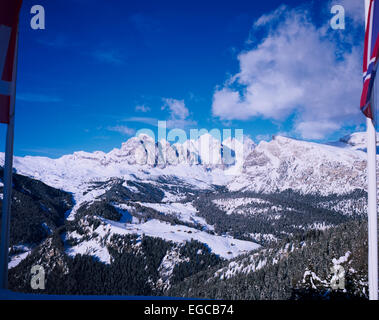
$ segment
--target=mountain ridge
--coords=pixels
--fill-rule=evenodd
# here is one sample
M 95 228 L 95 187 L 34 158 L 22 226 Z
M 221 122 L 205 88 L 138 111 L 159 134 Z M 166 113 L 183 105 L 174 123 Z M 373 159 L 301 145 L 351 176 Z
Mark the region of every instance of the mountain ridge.
M 269 142 L 262 142 L 257 145 L 246 143 L 252 150 L 243 156 L 241 171 L 233 175 L 228 174 L 231 165 L 210 164 L 203 161 L 174 164 L 176 159 L 187 155 L 189 159 L 202 158 L 203 149 L 197 154 L 174 153 L 171 145 L 162 140 L 161 147 L 167 150 L 174 163 L 169 165 L 158 164 L 156 156 L 160 146 L 146 136 L 141 139 L 134 137 L 107 154 L 100 152 L 89 153 L 79 152 L 56 159 L 37 157 L 15 157 L 15 171 L 26 176 L 14 198 L 17 225 L 26 225 L 20 207 L 35 210 L 28 215 L 37 229 L 49 227 L 48 231 L 31 245 L 22 241 L 28 234 L 29 227 L 19 232 L 22 237 L 13 244 L 10 264 L 13 288 L 29 292 L 27 276 L 29 265 L 42 264 L 50 280 L 48 293 L 84 293 L 173 294 L 186 296 L 187 280 L 195 279 L 194 286 L 201 290 L 203 284 L 198 284 L 198 278 L 215 268 L 213 272 L 226 268 L 211 282 L 212 288 L 217 288 L 219 280 L 226 281 L 232 291 L 238 290 L 235 281 L 258 277 L 262 274 L 273 274 L 278 265 L 284 274 L 290 272 L 297 284 L 294 288 L 287 280 L 280 284 L 286 287 L 286 295 L 280 296 L 276 289 L 252 287 L 241 295 L 245 298 L 261 297 L 262 292 L 274 298 L 289 298 L 292 288 L 298 293 L 308 289 L 301 282 L 302 277 L 311 274 L 313 278 L 327 279 L 328 275 L 318 272 L 335 260 L 354 250 L 354 236 L 346 235 L 350 242 L 340 251 L 337 238 L 321 238 L 324 246 L 329 240 L 336 247 L 315 271 L 312 265 L 301 261 L 302 246 L 297 246 L 293 258 L 287 249 L 295 243 L 327 233 L 332 237 L 336 228 L 364 218 L 367 205 L 365 189 L 365 164 L 366 154 L 347 143 L 342 143 L 338 146 L 309 142 L 278 136 Z M 65 198 L 68 205 L 59 210 L 63 225 L 55 224 L 46 219 L 51 211 L 47 204 L 55 204 L 54 199 L 48 199 L 50 194 Z M 30 193 L 28 185 L 36 185 L 36 195 L 45 187 L 47 198 L 44 203 L 36 202 L 34 206 L 29 205 L 29 198 L 21 195 Z M 129 159 L 139 155 L 138 147 L 143 157 L 149 149 L 154 154 L 151 164 L 139 165 Z M 208 140 L 218 162 L 227 143 L 222 144 L 205 137 L 201 141 Z M 287 271 L 288 254 L 296 265 L 296 269 Z M 365 286 L 355 285 L 354 289 L 364 293 Z M 275 246 L 279 254 L 271 258 L 270 253 Z M 366 281 L 363 270 L 357 281 Z M 312 248 L 307 254 L 310 259 L 314 258 Z M 273 263 L 264 265 L 268 257 Z M 235 292 L 231 298 L 242 297 Z M 320 247 L 317 252 L 325 252 L 324 247 Z M 258 255 L 262 257 L 259 261 L 254 258 Z M 361 264 L 359 256 L 354 259 Z M 221 290 L 216 296 L 222 298 Z M 243 274 L 235 271 L 241 268 Z
M 280 191 L 290 188 L 305 193 L 317 193 L 326 194 L 333 192 L 340 194 L 351 192 L 355 188 L 366 190 L 365 170 L 366 164 L 366 154 L 350 141 L 363 141 L 365 133 L 354 133 L 351 139 L 344 137 L 338 146 L 304 141 L 278 136 L 269 142 L 262 141 L 257 145 L 250 139 L 245 137 L 242 144 L 235 139 L 228 139 L 222 143 L 209 135 L 203 135 L 196 141 L 188 140 L 182 144 L 157 143 L 147 135 L 131 138 L 122 144 L 120 149 L 115 148 L 108 153 L 97 151 L 90 153 L 81 151 L 55 159 L 29 156 L 14 158 L 14 168 L 19 173 L 40 180 L 49 185 L 71 192 L 77 192 L 85 182 L 103 181 L 112 177 L 122 177 L 129 180 L 154 180 L 162 176 L 171 176 L 183 179 L 195 187 L 209 188 L 213 185 L 226 186 L 230 191 L 243 190 L 265 192 Z M 230 172 L 240 159 L 240 171 Z M 0 165 L 4 164 L 4 154 L 0 154 Z M 209 144 L 204 146 L 200 143 L 208 140 Z

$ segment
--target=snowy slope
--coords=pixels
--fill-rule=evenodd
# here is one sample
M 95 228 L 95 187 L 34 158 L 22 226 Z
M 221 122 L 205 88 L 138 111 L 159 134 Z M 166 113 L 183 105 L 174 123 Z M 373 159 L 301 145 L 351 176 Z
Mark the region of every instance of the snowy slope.
M 344 144 L 348 145 L 345 147 L 350 147 L 356 150 L 366 150 L 367 146 L 367 136 L 366 132 L 357 132 L 343 137 L 339 140 L 340 144 L 338 145 L 343 146 L 343 144 Z M 377 134 L 377 146 L 379 146 L 379 134 Z
M 79 254 L 88 254 L 97 257 L 101 262 L 110 263 L 110 256 L 103 239 L 110 239 L 112 235 L 116 234 L 120 235 L 135 234 L 142 236 L 148 236 L 178 243 L 184 243 L 187 241 L 196 240 L 207 245 L 213 253 L 227 259 L 231 259 L 239 255 L 247 253 L 260 247 L 261 246 L 253 242 L 240 240 L 227 236 L 219 236 L 182 225 L 173 225 L 154 219 L 141 224 L 128 224 L 116 222 L 105 219 L 100 219 L 104 222 L 93 231 L 97 236 L 87 240 L 85 236 L 83 239 L 75 231 L 66 235 L 66 239 L 75 239 L 80 241 L 77 245 L 67 248 L 66 253 L 72 256 Z
M 221 143 L 209 135 L 203 135 L 196 141 L 188 140 L 180 146 L 176 144 L 171 147 L 165 140 L 156 145 L 153 139 L 146 135 L 142 135 L 134 137 L 123 143 L 120 149 L 114 149 L 108 153 L 98 151 L 91 153 L 81 151 L 55 159 L 44 157 L 15 157 L 14 166 L 18 173 L 40 180 L 51 186 L 75 193 L 83 188 L 83 184 L 90 181 L 103 181 L 113 177 L 123 178 L 127 180 L 133 180 L 137 178 L 141 180 L 152 180 L 165 175 L 183 178 L 190 184 L 198 188 L 207 188 L 212 184 L 225 184 L 229 179 L 223 176 L 222 166 Z M 0 166 L 4 161 L 4 154 L 0 153 Z M 244 143 L 252 148 L 254 142 L 248 141 Z M 213 168 L 213 171 L 206 170 L 205 166 Z M 200 164 L 204 161 L 204 167 Z M 234 140 L 230 143 L 234 145 Z
M 220 163 L 225 148 L 235 148 L 240 143 L 236 140 L 226 139 L 222 144 L 210 135 L 203 135 L 197 140 L 188 140 L 181 145 L 175 144 L 171 146 L 165 141 L 161 141 L 157 146 L 151 138 L 145 135 L 134 137 L 123 143 L 120 149 L 115 149 L 108 153 L 98 151 L 93 153 L 79 152 L 56 159 L 41 157 L 15 157 L 14 166 L 18 173 L 40 180 L 49 185 L 75 194 L 78 202 L 89 183 L 96 181 L 105 181 L 110 178 L 115 177 L 130 181 L 143 181 L 153 183 L 163 177 L 177 177 L 188 186 L 197 189 L 210 189 L 212 185 L 226 186 L 231 190 L 248 190 L 270 192 L 290 188 L 306 193 L 318 193 L 327 194 L 333 192 L 341 194 L 358 188 L 365 189 L 366 154 L 360 150 L 364 138 L 361 132 L 340 140 L 338 146 L 301 141 L 278 136 L 269 142 L 262 141 L 256 148 L 249 138 L 243 139 L 244 159 L 243 174 L 228 175 L 225 166 Z M 165 150 L 163 157 L 169 160 L 162 162 L 159 150 Z M 0 154 L 0 166 L 3 162 L 4 154 Z M 167 191 L 167 200 L 174 196 Z M 196 165 L 195 158 L 199 160 Z
M 332 193 L 343 194 L 351 191 L 357 188 L 366 189 L 365 177 L 366 161 L 366 154 L 362 151 L 356 150 L 350 147 L 339 147 L 309 142 L 300 141 L 288 138 L 277 136 L 270 142 L 261 142 L 246 159 L 244 166 L 244 173 L 233 180 L 228 186 L 230 190 L 248 190 L 262 192 L 274 192 L 291 188 L 304 193 L 319 193 L 324 195 Z
M 197 224 L 202 226 L 208 230 L 214 230 L 214 227 L 207 224 L 204 218 L 198 216 L 196 208 L 190 203 L 139 203 L 143 206 L 152 208 L 161 213 L 174 215 L 180 220 L 184 222 L 193 223 Z
M 191 223 L 194 228 L 180 224 L 174 225 L 158 219 L 138 220 L 138 216 L 116 222 L 102 218 L 103 224 L 95 230 L 91 230 L 91 235 L 98 234 L 96 238 L 84 239 L 72 232 L 68 237 L 78 238 L 81 242 L 66 248 L 67 255 L 86 254 L 95 256 L 104 263 L 111 263 L 111 258 L 104 242 L 107 234 L 130 234 L 145 235 L 179 243 L 194 239 L 207 245 L 212 252 L 226 259 L 230 259 L 260 247 L 255 242 L 238 240 L 225 235 L 213 234 L 214 226 L 208 224 L 204 218 L 200 216 L 190 200 L 182 201 L 196 191 L 214 192 L 218 189 L 214 186 L 222 186 L 232 191 L 276 192 L 290 188 L 303 193 L 342 194 L 358 189 L 366 189 L 366 153 L 360 150 L 364 141 L 364 134 L 356 133 L 333 145 L 305 142 L 279 136 L 269 142 L 262 142 L 257 146 L 247 138 L 241 146 L 237 140 L 229 139 L 221 142 L 209 135 L 205 135 L 196 140 L 189 140 L 182 144 L 171 145 L 162 139 L 158 145 L 149 137 L 145 135 L 134 137 L 123 143 L 120 149 L 114 149 L 108 153 L 99 151 L 91 153 L 79 152 L 56 159 L 41 157 L 15 157 L 14 166 L 18 173 L 41 181 L 53 187 L 73 193 L 74 207 L 65 217 L 72 222 L 76 219 L 78 210 L 95 202 L 107 202 L 107 196 L 116 197 L 117 193 L 109 195 L 111 189 L 119 183 L 127 192 L 145 198 L 153 188 L 163 194 L 161 200 L 131 200 L 134 204 L 153 209 L 159 213 L 175 216 L 179 221 L 174 223 Z M 219 199 L 212 202 L 220 209 L 229 214 L 240 214 L 246 217 L 261 214 L 271 213 L 274 220 L 276 213 L 283 209 L 259 199 L 244 197 L 233 199 Z M 244 163 L 242 174 L 234 176 L 226 174 L 227 167 L 222 162 L 222 156 L 226 149 L 235 150 L 242 147 Z M 345 202 L 320 204 L 324 207 L 332 207 L 339 211 L 355 212 L 356 210 L 344 210 L 353 205 L 348 198 Z M 12 257 L 11 268 L 15 266 L 30 254 L 26 251 Z M 270 237 L 275 238 L 271 233 L 256 233 L 250 235 L 254 241 Z M 119 202 L 119 209 L 128 210 L 127 203 L 130 199 L 108 204 L 114 205 Z M 326 229 L 329 225 L 320 223 L 303 228 Z M 143 191 L 136 184 L 145 184 L 151 187 Z M 0 165 L 4 164 L 4 155 L 0 153 Z M 158 150 L 164 150 L 162 157 Z M 267 203 L 267 208 L 261 205 Z

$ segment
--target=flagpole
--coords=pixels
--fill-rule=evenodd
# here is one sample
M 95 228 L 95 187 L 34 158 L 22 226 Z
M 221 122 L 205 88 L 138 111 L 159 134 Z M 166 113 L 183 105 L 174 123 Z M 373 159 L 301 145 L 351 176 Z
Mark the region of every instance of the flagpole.
M 17 26 L 16 38 L 15 57 L 12 76 L 13 75 L 10 100 L 9 118 L 9 122 L 7 127 L 6 146 L 4 163 L 3 180 L 4 184 L 3 189 L 2 218 L 0 252 L 0 259 L 1 263 L 0 268 L 0 289 L 8 289 L 8 262 L 9 240 L 11 216 L 12 182 L 13 158 L 14 130 L 15 105 L 16 91 L 17 68 L 18 48 L 18 39 L 19 35 Z
M 368 272 L 369 294 L 369 300 L 378 300 L 378 254 L 377 219 L 378 221 L 377 212 L 377 188 L 376 165 L 376 143 L 375 114 L 377 93 L 375 92 L 377 89 L 377 80 L 374 84 L 373 96 L 371 97 L 373 120 L 367 117 L 367 164 L 368 186 Z M 369 4 L 370 6 L 370 0 L 365 0 L 365 15 L 366 27 L 367 27 Z
M 367 164 L 368 184 L 368 264 L 369 296 L 370 300 L 378 300 L 378 241 L 377 232 L 378 232 L 377 225 L 377 190 L 376 167 L 376 131 L 372 119 L 367 118 L 367 152 L 368 160 Z M 376 93 L 374 92 L 373 102 L 376 100 Z M 374 86 L 377 90 L 376 80 Z M 372 109 L 376 108 L 373 104 Z

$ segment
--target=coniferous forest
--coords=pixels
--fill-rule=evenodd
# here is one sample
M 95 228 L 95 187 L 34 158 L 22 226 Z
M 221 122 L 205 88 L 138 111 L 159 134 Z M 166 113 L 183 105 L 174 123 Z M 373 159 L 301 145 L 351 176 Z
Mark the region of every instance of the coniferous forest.
M 15 174 L 11 228 L 11 257 L 24 252 L 26 246 L 29 251 L 27 257 L 9 271 L 9 283 L 13 291 L 36 293 L 30 286 L 30 269 L 33 264 L 42 265 L 46 272 L 46 287 L 43 293 L 60 294 L 143 295 L 157 295 L 183 297 L 223 299 L 367 299 L 367 225 L 364 218 L 362 201 L 366 196 L 365 192 L 358 190 L 348 195 L 340 196 L 302 195 L 291 190 L 269 194 L 228 192 L 222 189 L 191 194 L 181 201 L 185 203 L 192 202 L 200 217 L 215 228 L 208 233 L 215 235 L 225 235 L 242 240 L 253 240 L 262 247 L 232 259 L 226 259 L 216 254 L 205 244 L 195 240 L 178 243 L 147 235 L 99 233 L 104 228 L 104 221 L 131 223 L 137 218 L 141 221 L 159 220 L 170 225 L 188 227 L 199 231 L 203 228 L 195 222 L 183 222 L 175 216 L 163 213 L 143 205 L 144 198 L 133 199 L 135 206 L 129 210 L 127 215 L 111 204 L 122 199 L 126 203 L 131 204 L 130 194 L 122 194 L 120 184 L 115 183 L 99 201 L 79 207 L 74 220 L 66 220 L 67 213 L 74 205 L 71 195 L 48 186 L 39 181 Z M 71 256 L 69 248 L 96 240 L 109 254 L 109 261 L 105 262 L 90 250 Z M 256 203 L 242 203 L 237 209 L 247 214 L 229 213 L 214 205 L 219 199 L 228 202 L 243 198 L 261 200 Z M 344 268 L 344 290 L 333 288 L 333 274 L 330 270 L 336 263 Z M 335 209 L 335 204 L 347 201 L 356 206 L 356 213 L 346 214 Z M 151 185 L 152 192 L 147 192 L 148 201 L 161 201 L 159 194 Z M 323 224 L 323 229 L 303 228 L 315 224 Z M 275 204 L 276 209 L 266 210 L 267 203 Z M 151 187 L 147 184 L 142 187 L 147 189 Z M 76 238 L 67 235 L 77 234 Z M 266 238 L 258 235 L 271 235 Z

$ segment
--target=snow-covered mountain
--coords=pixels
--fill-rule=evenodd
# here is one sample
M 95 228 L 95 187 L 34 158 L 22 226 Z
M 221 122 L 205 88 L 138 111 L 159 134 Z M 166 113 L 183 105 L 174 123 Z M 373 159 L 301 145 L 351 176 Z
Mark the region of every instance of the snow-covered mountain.
M 55 159 L 43 157 L 15 157 L 14 166 L 18 173 L 40 180 L 47 184 L 69 192 L 75 193 L 81 190 L 84 184 L 95 181 L 105 181 L 111 178 L 120 178 L 131 181 L 155 181 L 163 176 L 175 177 L 196 188 L 208 189 L 213 185 L 226 186 L 230 191 L 244 190 L 264 192 L 282 191 L 290 188 L 305 193 L 315 193 L 326 194 L 333 193 L 342 194 L 357 189 L 366 189 L 365 171 L 366 165 L 366 154 L 362 149 L 365 139 L 365 133 L 355 133 L 347 137 L 342 138 L 338 144 L 323 144 L 301 141 L 289 138 L 278 136 L 269 142 L 261 141 L 257 147 L 251 139 L 244 137 L 243 143 L 229 138 L 222 143 L 208 134 L 202 136 L 197 140 L 188 140 L 182 144 L 171 144 L 163 140 L 158 143 L 145 134 L 132 138 L 108 153 L 98 151 L 91 153 L 81 151 Z M 238 149 L 243 151 L 243 171 L 233 175 L 227 170 L 236 163 Z M 4 156 L 0 154 L 0 165 L 2 165 Z
M 242 149 L 245 155 L 249 154 L 256 144 L 250 139 L 245 136 L 243 145 L 234 139 L 225 140 L 225 145 L 207 133 L 196 140 L 188 140 L 182 144 L 177 143 L 172 145 L 163 140 L 157 143 L 150 137 L 146 135 L 134 137 L 123 143 L 120 149 L 115 148 L 108 153 L 98 151 L 91 153 L 81 151 L 55 159 L 44 157 L 14 157 L 14 167 L 18 173 L 40 180 L 49 185 L 71 192 L 75 192 L 81 188 L 82 184 L 91 181 L 102 181 L 114 177 L 123 178 L 129 180 L 154 179 L 167 175 L 186 179 L 189 183 L 198 187 L 206 185 L 217 184 L 224 184 L 231 179 L 223 176 L 222 170 L 233 165 L 236 146 Z M 4 155 L 0 154 L 0 166 L 4 160 Z
M 358 132 L 342 137 L 339 141 L 340 143 L 349 145 L 350 146 L 354 149 L 356 150 L 360 150 L 365 151 L 367 147 L 367 134 L 364 132 Z M 377 146 L 379 146 L 379 135 L 377 132 Z
M 331 144 L 312 143 L 278 136 L 269 142 L 260 142 L 258 146 L 246 136 L 242 142 L 231 138 L 221 142 L 210 135 L 203 135 L 198 139 L 172 144 L 162 140 L 158 143 L 146 135 L 134 137 L 108 153 L 99 151 L 90 153 L 82 151 L 56 159 L 41 157 L 15 157 L 14 162 L 18 184 L 13 200 L 16 204 L 19 235 L 12 243 L 10 268 L 15 275 L 23 274 L 29 264 L 42 264 L 49 274 L 76 280 L 75 270 L 94 265 L 113 281 L 112 273 L 134 284 L 134 279 L 128 278 L 135 264 L 149 271 L 138 273 L 140 278 L 138 284 L 144 291 L 133 290 L 133 294 L 144 294 L 167 289 L 196 273 L 229 261 L 234 270 L 241 269 L 248 274 L 263 270 L 269 247 L 300 235 L 334 229 L 339 225 L 364 216 L 366 210 L 365 181 L 366 153 L 359 148 L 364 142 L 364 133 L 357 133 Z M 255 252 L 262 256 L 262 263 L 254 261 L 254 267 L 239 267 L 254 258 Z M 33 225 L 37 235 L 46 230 L 43 237 L 31 237 L 26 225 Z M 120 274 L 119 264 L 131 268 L 126 274 Z M 243 164 L 240 170 L 230 171 L 239 160 Z M 26 282 L 17 282 L 20 277 L 16 276 L 15 285 L 24 288 Z M 234 277 L 239 272 L 229 271 L 224 274 Z M 107 292 L 123 292 L 124 286 Z M 57 219 L 51 220 L 50 213 L 56 211 Z M 75 293 L 80 292 L 81 285 L 77 284 Z M 0 162 L 2 166 L 4 155 L 0 154 Z M 298 268 L 304 273 L 303 266 Z
M 244 172 L 228 184 L 229 190 L 244 190 L 270 192 L 292 189 L 305 193 L 321 194 L 325 195 L 332 193 L 343 194 L 353 190 L 366 188 L 366 153 L 346 143 L 342 143 L 338 146 L 308 142 L 278 136 L 269 142 L 262 142 L 247 156 L 244 166 Z

